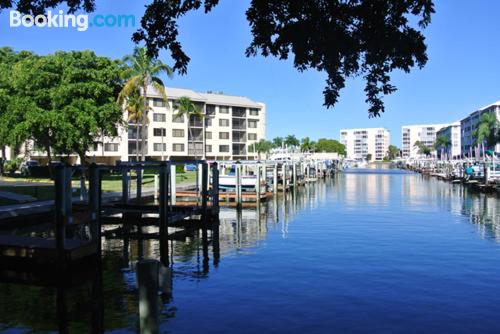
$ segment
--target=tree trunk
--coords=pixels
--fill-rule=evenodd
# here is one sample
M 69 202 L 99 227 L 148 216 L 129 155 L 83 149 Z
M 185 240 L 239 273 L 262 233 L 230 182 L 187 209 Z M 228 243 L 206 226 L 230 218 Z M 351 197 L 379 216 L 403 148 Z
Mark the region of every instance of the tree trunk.
M 85 180 L 86 182 L 85 172 L 86 171 L 82 170 L 80 176 L 80 199 L 83 200 L 87 199 L 87 190 Z M 80 152 L 78 153 L 80 160 L 81 166 L 85 166 L 86 165 L 85 158 L 85 152 Z
M 45 148 L 48 160 L 48 164 L 50 167 L 52 159 L 50 148 L 50 145 L 46 145 Z
M 141 151 L 141 160 L 145 162 L 145 158 L 146 152 L 145 153 L 146 143 L 146 136 L 147 132 L 146 131 L 147 111 L 148 106 L 147 95 L 147 82 L 145 81 L 143 85 L 143 96 L 144 102 L 143 100 L 144 106 L 144 110 L 142 120 L 142 125 L 141 134 L 142 138 L 141 143 L 142 144 Z
M 139 128 L 140 130 L 139 123 L 139 122 L 140 121 L 136 120 L 136 162 L 140 161 L 139 160 Z
M 189 141 L 190 143 L 189 137 L 191 138 L 191 142 L 193 143 L 194 154 L 195 156 L 195 160 L 197 160 L 196 150 L 194 142 L 194 139 L 192 134 L 192 130 L 190 124 L 190 118 L 188 114 L 188 116 L 188 149 L 188 156 L 189 154 Z

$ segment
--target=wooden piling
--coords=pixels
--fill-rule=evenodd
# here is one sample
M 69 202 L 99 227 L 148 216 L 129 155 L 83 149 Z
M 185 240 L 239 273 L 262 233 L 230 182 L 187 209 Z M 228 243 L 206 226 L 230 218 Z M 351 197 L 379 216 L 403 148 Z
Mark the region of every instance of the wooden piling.
M 127 167 L 126 167 L 122 169 L 122 200 L 123 204 L 128 204 L 129 200 L 129 191 L 130 187 L 129 186 L 129 179 L 130 181 L 129 175 L 129 171 Z
M 55 221 L 57 257 L 60 264 L 63 265 L 65 261 L 65 248 L 66 226 L 71 220 L 72 209 L 71 186 L 71 170 L 62 164 L 55 166 Z
M 235 184 L 236 200 L 236 205 L 237 209 L 241 209 L 242 205 L 242 169 L 240 164 L 236 164 L 235 169 L 235 174 L 236 180 Z
M 256 201 L 258 207 L 260 203 L 261 191 L 261 165 L 258 163 L 257 162 L 256 169 L 256 177 L 257 175 L 256 184 Z
M 170 167 L 170 197 L 171 205 L 176 205 L 176 165 L 172 164 Z
M 100 223 L 101 207 L 101 196 L 102 192 L 101 185 L 101 173 L 97 165 L 94 162 L 89 169 L 89 193 L 88 202 L 91 216 L 90 223 L 90 230 L 92 241 L 96 243 L 98 256 L 100 256 L 101 252 L 101 227 Z
M 273 190 L 274 196 L 276 196 L 278 191 L 278 166 L 276 162 L 273 167 Z

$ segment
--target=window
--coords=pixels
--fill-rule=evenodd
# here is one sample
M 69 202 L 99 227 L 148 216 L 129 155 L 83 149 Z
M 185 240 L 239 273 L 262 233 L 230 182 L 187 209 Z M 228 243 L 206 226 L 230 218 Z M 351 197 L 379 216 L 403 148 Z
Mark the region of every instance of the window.
M 184 134 L 184 129 L 173 129 L 172 132 L 172 136 L 175 137 L 182 137 L 186 136 Z
M 227 119 L 219 119 L 219 126 L 224 127 L 228 127 L 229 125 L 229 120 Z
M 229 145 L 219 145 L 219 152 L 229 152 Z
M 184 150 L 184 144 L 176 144 L 174 143 L 172 147 L 174 152 L 183 152 Z
M 211 126 L 212 126 L 212 118 L 205 118 L 205 125 L 206 127 Z
M 248 127 L 251 128 L 257 128 L 257 121 L 253 120 L 248 120 Z
M 219 135 L 219 139 L 229 139 L 229 132 L 220 132 Z
M 108 152 L 117 152 L 119 149 L 119 144 L 117 143 L 105 143 L 104 150 Z
M 164 107 L 166 106 L 166 102 L 163 99 L 159 98 L 153 98 L 153 106 L 156 107 Z
M 95 142 L 96 143 L 93 143 L 91 147 L 91 151 L 98 151 L 98 147 L 99 143 Z
M 251 140 L 257 140 L 257 134 L 253 133 L 249 133 L 248 135 L 248 139 Z
M 207 103 L 206 108 L 206 115 L 215 115 L 215 105 L 208 105 Z
M 175 114 L 172 117 L 172 122 L 175 123 L 184 123 L 184 116 L 179 116 Z
M 153 145 L 153 149 L 155 152 L 159 152 L 166 151 L 166 145 L 165 143 L 161 144 L 163 143 L 154 143 Z
M 228 114 L 229 112 L 229 107 L 225 106 L 219 106 L 219 113 L 224 114 Z
M 153 113 L 153 121 L 156 122 L 166 122 L 166 115 L 161 113 Z
M 153 131 L 153 135 L 157 137 L 166 136 L 166 129 L 164 128 L 154 128 Z
M 206 153 L 211 153 L 212 151 L 212 145 L 206 145 L 205 148 Z
M 259 114 L 259 109 L 255 108 L 250 108 L 249 113 L 250 116 L 258 116 Z
M 206 132 L 205 134 L 205 138 L 208 139 L 212 139 L 212 132 Z

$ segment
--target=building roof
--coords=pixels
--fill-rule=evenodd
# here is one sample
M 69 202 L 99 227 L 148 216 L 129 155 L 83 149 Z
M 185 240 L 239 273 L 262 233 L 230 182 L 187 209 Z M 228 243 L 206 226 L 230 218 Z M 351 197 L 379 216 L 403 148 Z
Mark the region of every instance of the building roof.
M 478 110 L 481 111 L 482 111 L 489 108 L 493 106 L 500 106 L 500 100 L 498 101 L 483 107 Z
M 199 93 L 192 90 L 188 89 L 169 87 L 165 87 L 166 91 L 166 94 L 169 99 L 177 99 L 181 97 L 189 97 L 191 100 L 211 104 L 234 106 L 249 107 L 259 108 L 263 106 L 262 105 L 246 97 L 240 96 L 234 96 L 221 94 L 207 93 Z M 160 97 L 160 95 L 152 86 L 148 86 L 148 96 L 155 96 Z

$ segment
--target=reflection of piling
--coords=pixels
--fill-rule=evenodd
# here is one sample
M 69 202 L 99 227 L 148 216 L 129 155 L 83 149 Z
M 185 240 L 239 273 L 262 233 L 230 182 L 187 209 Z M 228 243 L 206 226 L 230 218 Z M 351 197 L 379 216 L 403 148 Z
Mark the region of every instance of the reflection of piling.
M 297 169 L 296 162 L 293 162 L 292 165 L 292 174 L 293 180 L 292 178 L 293 186 L 296 190 L 297 185 L 298 187 L 297 180 Z
M 142 260 L 137 263 L 137 277 L 139 296 L 139 306 L 140 328 L 140 333 L 159 333 L 159 303 L 158 296 L 159 286 L 158 282 L 159 264 L 157 260 Z

